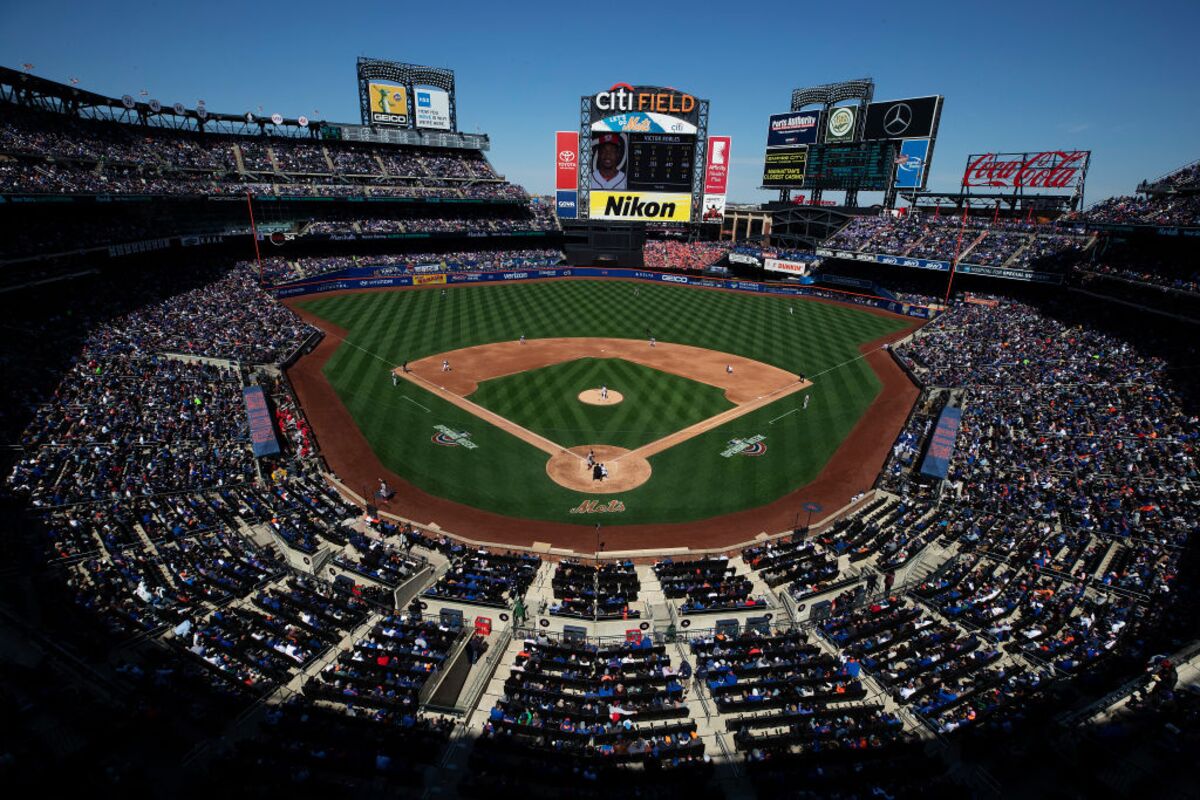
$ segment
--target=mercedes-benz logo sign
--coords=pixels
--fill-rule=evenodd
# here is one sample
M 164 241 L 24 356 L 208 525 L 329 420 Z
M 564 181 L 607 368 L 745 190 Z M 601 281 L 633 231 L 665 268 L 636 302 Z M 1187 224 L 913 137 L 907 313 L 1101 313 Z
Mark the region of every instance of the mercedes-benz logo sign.
M 911 107 L 905 103 L 897 103 L 889 108 L 884 114 L 883 129 L 890 136 L 898 136 L 907 131 L 913 121 L 913 113 Z

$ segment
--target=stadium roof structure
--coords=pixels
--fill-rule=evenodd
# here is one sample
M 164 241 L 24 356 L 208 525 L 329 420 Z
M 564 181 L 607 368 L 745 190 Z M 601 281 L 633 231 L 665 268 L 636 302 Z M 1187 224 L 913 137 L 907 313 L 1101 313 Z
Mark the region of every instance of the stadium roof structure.
M 0 65 L 0 101 L 79 117 L 174 129 L 235 135 L 298 138 L 314 138 L 326 135 L 356 141 L 414 146 L 447 147 L 488 150 L 491 142 L 486 134 L 468 134 L 440 131 L 398 130 L 381 132 L 353 123 L 341 123 L 250 112 L 238 114 L 209 111 L 201 102 L 190 108 L 181 103 L 164 104 L 154 99 L 137 99 L 130 95 L 114 97 L 61 83 Z

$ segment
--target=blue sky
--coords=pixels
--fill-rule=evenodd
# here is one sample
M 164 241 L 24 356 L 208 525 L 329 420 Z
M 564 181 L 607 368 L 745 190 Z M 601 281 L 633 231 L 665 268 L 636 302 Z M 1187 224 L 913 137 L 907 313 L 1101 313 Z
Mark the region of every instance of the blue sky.
M 1093 150 L 1086 202 L 1132 191 L 1136 183 L 1200 158 L 1200 53 L 1194 41 L 1200 26 L 1200 3 L 1013 2 L 995 3 L 708 3 L 610 4 L 466 2 L 453 3 L 211 2 L 181 4 L 127 0 L 98 3 L 0 0 L 0 63 L 15 67 L 31 61 L 37 74 L 57 80 L 79 77 L 82 87 L 117 95 L 145 90 L 164 103 L 205 101 L 212 111 L 302 114 L 343 122 L 358 122 L 354 64 L 359 54 L 452 68 L 457 74 L 459 129 L 491 134 L 491 160 L 504 175 L 538 193 L 552 189 L 553 131 L 576 127 L 578 98 L 621 82 L 675 86 L 711 100 L 710 133 L 733 136 L 730 200 L 759 203 L 774 196 L 759 189 L 767 115 L 786 111 L 792 88 L 867 76 L 875 79 L 877 100 L 942 93 L 946 98 L 930 187 L 956 189 L 968 152 L 1081 148 Z

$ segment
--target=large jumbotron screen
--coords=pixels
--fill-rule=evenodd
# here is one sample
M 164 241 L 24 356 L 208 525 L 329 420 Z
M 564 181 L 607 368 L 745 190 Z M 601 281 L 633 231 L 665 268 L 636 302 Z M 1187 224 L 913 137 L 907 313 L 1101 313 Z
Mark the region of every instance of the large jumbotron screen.
M 672 89 L 619 85 L 591 97 L 588 129 L 581 138 L 581 147 L 590 147 L 590 169 L 579 177 L 580 185 L 590 189 L 588 216 L 593 219 L 628 221 L 691 222 L 692 216 L 700 101 L 691 95 Z

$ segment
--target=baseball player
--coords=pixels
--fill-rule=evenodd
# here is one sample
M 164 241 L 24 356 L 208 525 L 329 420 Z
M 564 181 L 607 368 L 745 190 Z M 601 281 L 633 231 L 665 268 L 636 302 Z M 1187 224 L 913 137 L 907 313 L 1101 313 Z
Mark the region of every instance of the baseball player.
M 602 384 L 600 391 L 600 396 L 602 400 L 608 400 L 608 392 L 606 384 Z
M 392 379 L 392 383 L 394 387 L 398 386 L 398 376 L 393 372 L 391 377 Z
M 520 345 L 524 345 L 526 342 L 526 338 L 525 334 L 522 333 L 519 338 Z
M 649 344 L 652 348 L 656 346 L 656 338 L 652 335 L 649 340 Z
M 442 371 L 447 372 L 451 371 L 450 362 L 444 358 L 442 366 Z
M 806 394 L 804 398 L 803 407 L 803 409 L 807 409 L 809 405 L 810 400 L 810 396 Z
M 601 481 L 608 477 L 609 474 L 606 466 L 602 463 L 599 465 L 600 469 Z
M 732 366 L 731 364 L 727 364 L 726 368 L 726 372 L 728 375 L 732 375 L 734 371 Z
M 587 468 L 592 469 L 596 464 L 596 462 L 594 454 L 594 450 L 589 449 L 586 460 Z

